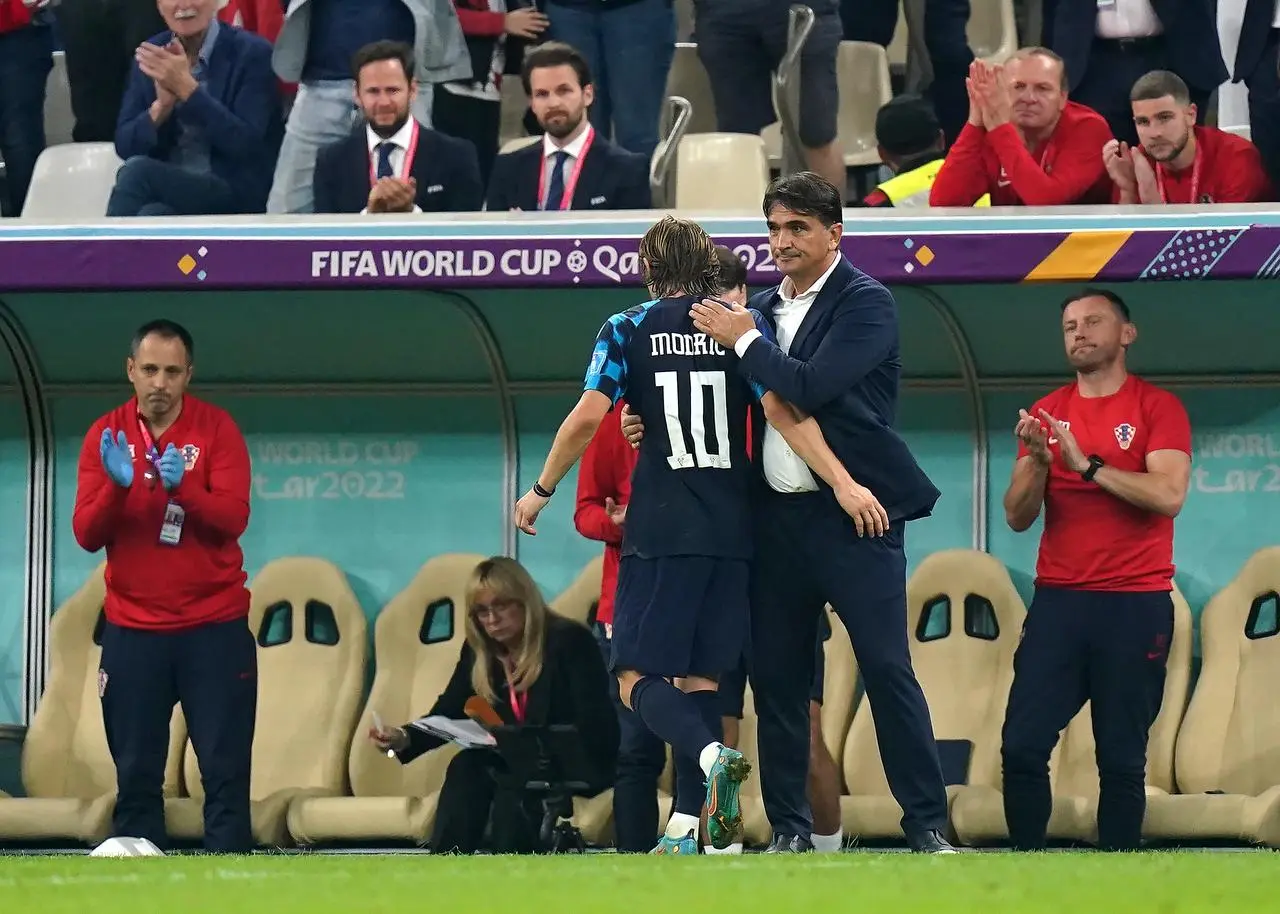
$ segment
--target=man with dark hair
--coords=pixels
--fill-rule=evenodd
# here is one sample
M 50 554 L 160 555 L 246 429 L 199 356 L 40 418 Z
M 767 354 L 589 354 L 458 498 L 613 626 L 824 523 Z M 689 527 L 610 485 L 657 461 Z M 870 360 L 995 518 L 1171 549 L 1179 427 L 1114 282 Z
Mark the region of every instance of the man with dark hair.
M 315 166 L 315 213 L 470 212 L 482 209 L 483 195 L 477 153 L 471 142 L 429 129 L 410 114 L 418 90 L 412 48 L 404 42 L 380 41 L 360 47 L 352 62 L 356 102 L 363 112 L 365 122 L 346 138 L 320 150 Z
M 774 180 L 763 198 L 772 254 L 784 281 L 752 298 L 753 307 L 770 318 L 777 342 L 755 326 L 753 312 L 705 299 L 693 305 L 694 327 L 739 354 L 741 369 L 818 423 L 833 452 L 853 476 L 853 510 L 843 507 L 775 435 L 765 429 L 761 454 L 762 478 L 755 507 L 755 560 L 752 572 L 750 674 L 756 703 L 763 800 L 775 835 L 770 851 L 783 853 L 811 851 L 812 817 L 806 793 L 810 738 L 809 696 L 819 618 L 828 602 L 846 627 L 858 657 L 889 786 L 904 812 L 902 826 L 913 851 L 929 853 L 954 853 L 943 836 L 948 812 L 943 777 L 925 697 L 913 673 L 907 638 L 905 528 L 908 521 L 929 516 L 940 494 L 893 428 L 901 369 L 896 305 L 889 290 L 851 265 L 841 253 L 842 211 L 840 190 L 817 174 L 799 173 Z
M 697 223 L 666 216 L 646 232 L 638 250 L 647 286 L 655 299 L 611 317 L 601 328 L 588 368 L 582 398 L 562 424 L 535 484 L 515 506 L 514 523 L 527 534 L 562 478 L 578 459 L 605 415 L 625 396 L 632 408 L 665 432 L 640 451 L 632 482 L 614 610 L 611 670 L 617 675 L 621 700 L 650 730 L 673 748 L 677 781 L 674 811 L 656 853 L 696 854 L 699 817 L 705 807 L 709 842 L 718 850 L 732 844 L 741 828 L 738 788 L 751 769 L 740 752 L 723 746 L 717 680 L 736 665 L 745 647 L 751 542 L 748 497 L 751 474 L 747 453 L 747 404 L 760 398 L 768 422 L 779 429 L 788 447 L 835 489 L 841 508 L 857 510 L 857 488 L 828 448 L 815 421 L 799 418 L 788 404 L 737 373 L 738 355 L 694 331 L 688 309 L 701 297 L 718 294 L 722 280 L 713 243 Z M 764 331 L 770 329 L 758 313 L 741 311 Z
M 1014 660 L 1014 675 L 1002 732 L 1003 798 L 1011 845 L 1022 850 L 1044 848 L 1051 807 L 1048 761 L 1060 734 L 1087 700 L 1091 702 L 1100 785 L 1097 821 L 1100 848 L 1131 851 L 1139 846 L 1144 815 L 1146 752 L 1149 730 L 1160 709 L 1174 622 L 1172 592 L 1174 520 L 1184 503 L 1189 484 L 1191 435 L 1187 413 L 1175 395 L 1126 372 L 1126 353 L 1138 335 L 1124 300 L 1109 290 L 1086 289 L 1062 302 L 1062 327 L 1066 352 L 1077 378 L 1021 411 L 1014 430 L 1019 451 L 1004 502 L 1006 521 L 1014 532 L 1027 531 L 1045 510 L 1033 599 Z
M 1103 147 L 1103 162 L 1113 183 L 1115 203 L 1170 204 L 1249 203 L 1270 200 L 1272 189 L 1259 150 L 1247 139 L 1211 126 L 1197 126 L 1197 110 L 1186 83 L 1173 72 L 1160 70 L 1147 73 L 1134 84 L 1130 94 L 1134 125 L 1142 148 L 1130 148 L 1128 144 L 1114 138 Z
M 527 211 L 648 209 L 651 204 L 648 157 L 624 150 L 596 132 L 586 115 L 595 95 L 588 63 L 576 49 L 560 42 L 547 42 L 525 53 L 521 77 L 534 117 L 545 132 L 540 141 L 496 158 L 489 185 L 485 208 L 490 211 L 523 210 Z
M 125 367 L 136 396 L 93 423 L 80 454 L 73 526 L 77 542 L 88 552 L 106 549 L 106 594 L 98 686 L 108 744 L 118 775 L 112 836 L 144 839 L 161 848 L 167 843 L 162 792 L 173 707 L 180 702 L 199 764 L 205 795 L 204 845 L 209 851 L 245 853 L 254 847 L 250 816 L 250 771 L 257 696 L 256 642 L 246 623 L 250 602 L 239 541 L 249 521 L 251 465 L 243 436 L 227 412 L 186 392 L 194 369 L 191 333 L 176 323 L 158 319 L 138 329 Z
M 946 151 L 945 136 L 931 104 L 919 95 L 899 95 L 881 107 L 876 116 L 876 134 L 880 158 L 895 176 L 882 183 L 864 199 L 863 205 L 870 207 L 927 207 L 933 182 L 942 167 Z M 984 195 L 975 205 L 989 205 L 989 195 Z

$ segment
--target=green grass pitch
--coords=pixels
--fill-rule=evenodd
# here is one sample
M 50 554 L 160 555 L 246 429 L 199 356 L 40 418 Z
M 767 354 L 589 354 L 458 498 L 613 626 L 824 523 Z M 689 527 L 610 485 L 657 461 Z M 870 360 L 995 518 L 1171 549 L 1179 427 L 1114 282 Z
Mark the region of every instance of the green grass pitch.
M 224 857 L 194 856 L 127 860 L 61 856 L 0 857 L 0 911 L 37 914 L 240 914 L 263 911 L 272 914 L 376 914 L 380 912 L 446 914 L 561 912 L 576 914 L 661 914 L 668 911 L 765 912 L 772 914 L 898 914 L 964 912 L 1178 914 L 1260 912 L 1280 907 L 1280 861 L 1274 853 L 1151 852 L 1117 855 L 1066 852 L 1029 855 L 978 853 L 932 857 L 895 853 L 856 852 L 834 855 L 659 858 L 605 854 L 547 857 L 433 857 L 425 855 L 327 855 Z

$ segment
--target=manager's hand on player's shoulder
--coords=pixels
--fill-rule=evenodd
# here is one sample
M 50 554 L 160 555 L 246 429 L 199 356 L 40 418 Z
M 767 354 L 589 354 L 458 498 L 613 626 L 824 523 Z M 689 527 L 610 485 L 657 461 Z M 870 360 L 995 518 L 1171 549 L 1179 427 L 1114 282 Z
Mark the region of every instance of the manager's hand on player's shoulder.
M 889 526 L 889 519 L 885 510 L 870 490 L 855 482 L 848 486 L 843 486 L 834 490 L 839 506 L 853 519 L 858 537 L 870 536 L 875 537 L 884 535 Z
M 731 348 L 742 336 L 755 328 L 755 319 L 742 305 L 735 303 L 727 304 L 717 299 L 702 299 L 691 306 L 690 315 L 696 329 L 709 335 L 723 346 Z
M 624 405 L 620 424 L 625 438 L 634 449 L 638 449 L 644 434 L 644 428 L 643 423 L 639 415 L 631 411 L 629 404 Z

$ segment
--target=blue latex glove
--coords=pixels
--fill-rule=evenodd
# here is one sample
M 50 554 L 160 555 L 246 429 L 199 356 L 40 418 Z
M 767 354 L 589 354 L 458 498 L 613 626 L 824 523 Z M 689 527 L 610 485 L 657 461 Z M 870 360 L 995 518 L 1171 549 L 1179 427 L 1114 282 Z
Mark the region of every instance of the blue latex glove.
M 185 470 L 185 461 L 181 453 L 171 442 L 160 457 L 157 464 L 160 476 L 166 489 L 171 491 L 177 487 L 181 481 Z
M 115 436 L 110 428 L 103 430 L 100 447 L 100 452 L 103 465 L 108 475 L 118 486 L 129 488 L 134 480 L 134 467 L 125 432 L 121 431 Z

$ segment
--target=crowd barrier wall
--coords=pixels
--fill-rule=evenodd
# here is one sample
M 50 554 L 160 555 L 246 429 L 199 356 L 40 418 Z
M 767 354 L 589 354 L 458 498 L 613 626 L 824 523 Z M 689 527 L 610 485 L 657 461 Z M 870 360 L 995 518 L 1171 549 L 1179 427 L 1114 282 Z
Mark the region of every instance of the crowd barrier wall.
M 276 556 L 303 554 L 325 557 L 344 569 L 371 618 L 432 554 L 455 551 L 514 554 L 550 595 L 559 592 L 600 549 L 572 528 L 575 477 L 568 478 L 540 520 L 538 537 L 516 537 L 508 521 L 511 502 L 533 482 L 558 423 L 577 397 L 594 337 L 606 317 L 644 299 L 634 252 L 654 213 L 559 219 L 529 215 L 379 221 L 143 220 L 89 226 L 0 228 L 0 429 L 0 724 L 27 722 L 44 687 L 47 619 L 101 558 L 81 551 L 71 532 L 78 455 L 89 424 L 131 394 L 123 373 L 129 336 L 144 321 L 164 316 L 186 324 L 197 340 L 194 392 L 230 409 L 246 434 L 254 466 L 252 519 L 243 543 L 250 576 Z M 1029 599 L 1039 528 L 1015 535 L 1004 524 L 1000 500 L 1012 468 L 1016 412 L 1068 378 L 1057 306 L 1084 282 L 1114 288 L 1129 301 L 1140 331 L 1130 359 L 1134 371 L 1178 390 L 1191 414 L 1195 443 L 1192 490 L 1176 530 L 1177 582 L 1197 611 L 1255 549 L 1276 542 L 1270 524 L 1280 497 L 1280 316 L 1269 280 L 1280 267 L 1280 213 L 1257 208 L 1170 209 L 1157 216 L 1089 210 L 875 217 L 849 212 L 844 249 L 854 263 L 892 286 L 899 302 L 905 376 L 898 427 L 943 493 L 934 515 L 909 527 L 910 567 L 933 550 L 960 547 L 988 550 L 1006 563 Z M 753 290 L 775 284 L 761 217 L 702 218 L 711 235 L 736 247 L 749 263 Z

